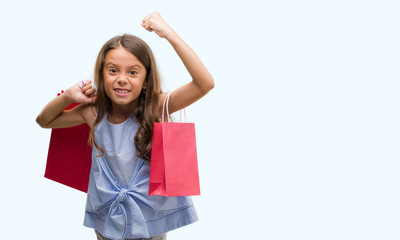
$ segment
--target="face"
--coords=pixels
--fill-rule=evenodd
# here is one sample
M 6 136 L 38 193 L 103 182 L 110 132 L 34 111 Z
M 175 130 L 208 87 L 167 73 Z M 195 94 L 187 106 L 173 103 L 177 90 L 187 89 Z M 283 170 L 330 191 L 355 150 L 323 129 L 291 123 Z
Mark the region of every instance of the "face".
M 136 101 L 143 87 L 146 76 L 146 70 L 142 63 L 131 53 L 122 47 L 119 47 L 108 51 L 105 58 L 103 71 L 104 79 L 104 85 L 107 96 L 111 99 L 113 106 L 124 107 L 134 107 L 137 101 Z

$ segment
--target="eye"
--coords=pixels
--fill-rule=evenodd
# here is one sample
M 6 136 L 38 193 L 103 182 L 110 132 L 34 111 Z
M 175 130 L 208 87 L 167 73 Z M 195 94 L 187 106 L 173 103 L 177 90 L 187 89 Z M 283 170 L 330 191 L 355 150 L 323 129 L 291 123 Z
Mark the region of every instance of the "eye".
M 108 70 L 110 71 L 108 72 L 113 73 L 117 73 L 117 70 L 114 68 L 112 68 Z
M 136 75 L 138 73 L 136 71 L 132 70 L 129 72 L 131 75 Z

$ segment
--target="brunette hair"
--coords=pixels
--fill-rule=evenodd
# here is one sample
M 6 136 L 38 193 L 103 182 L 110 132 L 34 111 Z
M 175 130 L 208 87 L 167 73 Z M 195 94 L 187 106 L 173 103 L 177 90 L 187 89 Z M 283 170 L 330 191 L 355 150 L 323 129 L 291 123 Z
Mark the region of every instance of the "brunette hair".
M 147 89 L 142 89 L 140 94 L 138 97 L 138 102 L 136 106 L 135 115 L 140 125 L 136 134 L 134 141 L 137 152 L 137 156 L 146 160 L 150 160 L 151 155 L 153 127 L 153 122 L 160 122 L 160 118 L 158 110 L 158 98 L 161 93 L 161 81 L 153 54 L 149 46 L 141 39 L 135 36 L 128 34 L 114 37 L 104 44 L 99 53 L 96 62 L 94 72 L 94 81 L 97 88 L 97 99 L 95 105 L 97 112 L 97 116 L 89 137 L 89 142 L 94 144 L 95 147 L 101 152 L 100 156 L 104 154 L 103 148 L 97 144 L 94 138 L 94 132 L 100 122 L 106 113 L 109 113 L 112 105 L 111 100 L 106 94 L 104 86 L 104 76 L 103 71 L 105 58 L 108 51 L 121 47 L 132 53 L 144 66 L 146 69 L 146 76 L 144 84 Z

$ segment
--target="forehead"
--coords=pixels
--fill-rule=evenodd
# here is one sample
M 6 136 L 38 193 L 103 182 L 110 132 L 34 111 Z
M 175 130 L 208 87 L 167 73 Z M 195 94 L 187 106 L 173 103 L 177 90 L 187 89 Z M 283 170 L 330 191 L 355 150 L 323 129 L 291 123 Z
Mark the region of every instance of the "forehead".
M 124 48 L 120 46 L 120 47 L 108 51 L 105 57 L 104 65 L 111 63 L 120 67 L 129 67 L 134 65 L 138 65 L 142 67 L 144 67 L 142 63 L 137 59 L 137 57 L 130 52 Z

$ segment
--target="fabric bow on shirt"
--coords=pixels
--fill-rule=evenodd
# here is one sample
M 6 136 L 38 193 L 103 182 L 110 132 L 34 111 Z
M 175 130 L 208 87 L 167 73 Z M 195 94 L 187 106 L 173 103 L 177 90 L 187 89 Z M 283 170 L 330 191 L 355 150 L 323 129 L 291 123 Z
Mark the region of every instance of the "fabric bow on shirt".
M 143 237 L 148 237 L 149 233 L 147 228 L 145 219 L 139 207 L 135 201 L 135 191 L 126 189 L 119 189 L 119 192 L 115 191 L 116 198 L 111 205 L 105 222 L 104 232 L 104 236 L 110 238 L 114 238 L 123 239 L 126 233 L 126 227 L 128 222 L 127 213 L 123 202 L 129 205 L 128 211 L 130 211 L 130 215 L 133 216 L 133 223 L 132 223 L 134 234 Z

